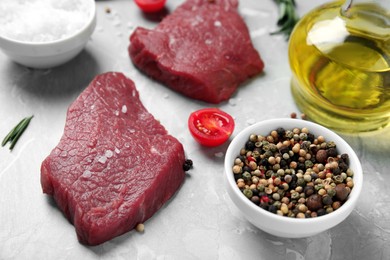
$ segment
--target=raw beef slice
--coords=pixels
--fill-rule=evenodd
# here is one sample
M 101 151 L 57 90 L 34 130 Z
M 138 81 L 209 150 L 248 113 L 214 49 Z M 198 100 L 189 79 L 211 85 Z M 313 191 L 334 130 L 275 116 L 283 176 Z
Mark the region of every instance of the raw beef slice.
M 189 97 L 211 103 L 219 103 L 230 98 L 240 84 L 250 77 L 262 72 L 264 65 L 258 53 L 253 47 L 247 27 L 237 10 L 238 0 L 188 0 L 171 14 L 163 19 L 161 23 L 154 29 L 137 28 L 130 37 L 129 54 L 134 64 L 142 71 L 151 77 L 165 84 L 174 90 Z
M 96 77 L 73 103 L 68 110 L 64 133 L 59 143 L 41 165 L 41 183 L 43 192 L 53 196 L 58 206 L 69 220 L 74 224 L 79 241 L 88 245 L 97 245 L 133 229 L 138 223 L 142 223 L 152 216 L 178 189 L 183 182 L 185 174 L 183 168 L 185 160 L 183 148 L 177 139 L 167 134 L 165 129 L 143 106 L 133 82 L 120 73 L 106 73 Z

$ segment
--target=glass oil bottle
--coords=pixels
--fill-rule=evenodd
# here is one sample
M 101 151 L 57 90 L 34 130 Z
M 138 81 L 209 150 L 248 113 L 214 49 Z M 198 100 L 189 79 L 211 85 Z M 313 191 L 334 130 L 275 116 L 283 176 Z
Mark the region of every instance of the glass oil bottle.
M 304 16 L 296 26 L 290 38 L 289 47 L 289 59 L 292 72 L 291 90 L 295 101 L 300 110 L 311 120 L 337 131 L 346 132 L 363 132 L 376 130 L 390 125 L 390 0 L 378 1 L 373 0 L 359 1 L 346 0 L 327 3 L 315 9 Z

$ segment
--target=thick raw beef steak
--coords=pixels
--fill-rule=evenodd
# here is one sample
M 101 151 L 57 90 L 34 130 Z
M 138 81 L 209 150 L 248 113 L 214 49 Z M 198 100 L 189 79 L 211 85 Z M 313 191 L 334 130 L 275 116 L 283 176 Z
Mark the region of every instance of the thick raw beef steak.
M 129 54 L 134 64 L 142 71 L 151 77 L 165 84 L 174 90 L 192 98 L 212 103 L 219 103 L 230 98 L 240 84 L 249 78 L 262 72 L 264 65 L 258 53 L 253 47 L 247 27 L 237 10 L 239 0 L 188 0 L 171 14 L 163 19 L 161 23 L 154 29 L 137 28 L 130 37 Z
M 152 216 L 180 187 L 185 177 L 183 166 L 185 159 L 183 148 L 177 139 L 167 134 L 165 129 L 143 106 L 133 82 L 122 74 L 113 72 L 97 76 L 72 104 L 68 110 L 64 133 L 59 143 L 41 165 L 41 183 L 43 192 L 53 196 L 58 206 L 74 225 L 80 242 L 89 245 L 97 245 L 133 229 L 138 223 L 142 223 Z

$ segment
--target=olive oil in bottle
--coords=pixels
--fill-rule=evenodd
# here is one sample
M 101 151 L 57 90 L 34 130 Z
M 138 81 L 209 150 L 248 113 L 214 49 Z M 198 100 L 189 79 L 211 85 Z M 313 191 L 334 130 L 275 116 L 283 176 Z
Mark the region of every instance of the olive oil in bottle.
M 374 3 L 362 3 L 350 5 L 348 9 L 343 9 L 343 1 L 337 1 L 320 6 L 304 16 L 296 26 L 291 36 L 289 44 L 289 58 L 293 76 L 291 84 L 292 93 L 298 107 L 312 120 L 337 131 L 348 132 L 360 132 L 376 130 L 390 125 L 390 11 Z

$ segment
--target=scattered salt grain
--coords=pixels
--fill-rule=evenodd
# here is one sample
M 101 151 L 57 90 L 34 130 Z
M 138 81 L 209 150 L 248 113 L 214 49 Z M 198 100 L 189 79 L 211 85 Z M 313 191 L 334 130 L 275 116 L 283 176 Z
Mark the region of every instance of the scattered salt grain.
M 82 177 L 87 178 L 91 177 L 92 173 L 88 170 L 85 170 L 82 175 Z
M 115 153 L 119 154 L 120 152 L 121 151 L 117 148 L 115 148 Z
M 106 163 L 107 159 L 107 157 L 105 156 L 100 156 L 98 160 L 98 162 L 102 164 Z
M 119 111 L 117 110 L 113 113 L 117 116 L 119 116 Z
M 229 105 L 234 106 L 238 105 L 237 104 L 237 100 L 234 98 L 230 98 L 228 101 Z
M 125 105 L 123 105 L 121 110 L 122 112 L 123 113 L 127 113 L 127 106 Z
M 214 154 L 215 156 L 216 157 L 221 158 L 225 155 L 224 154 L 223 152 L 218 152 Z
M 27 1 L 1 0 L 0 5 L 0 25 L 0 35 L 16 40 L 27 42 L 51 42 L 69 37 L 76 32 L 82 29 L 88 21 L 93 9 L 90 1 L 78 0 L 33 0 Z
M 215 21 L 214 24 L 215 27 L 220 27 L 222 25 L 220 21 Z
M 208 39 L 206 39 L 205 42 L 205 44 L 210 45 L 212 44 L 212 40 Z
M 110 158 L 114 155 L 113 151 L 109 150 L 106 150 L 105 152 L 105 156 L 108 158 Z

